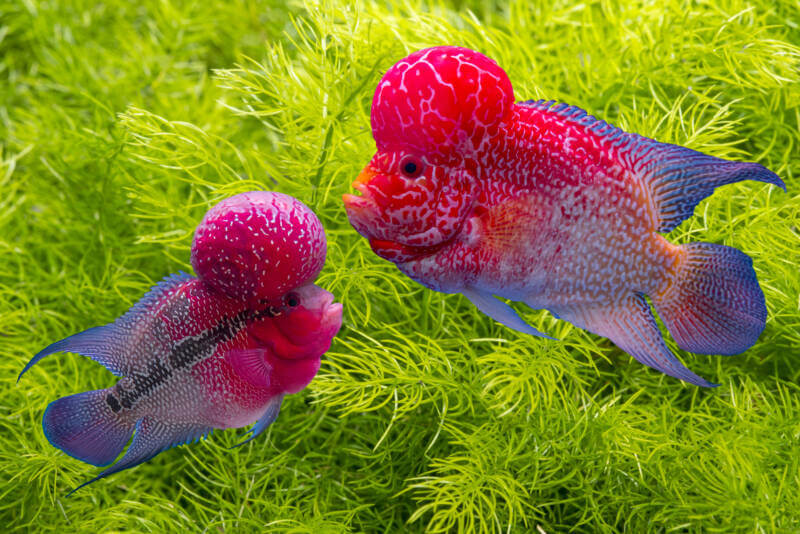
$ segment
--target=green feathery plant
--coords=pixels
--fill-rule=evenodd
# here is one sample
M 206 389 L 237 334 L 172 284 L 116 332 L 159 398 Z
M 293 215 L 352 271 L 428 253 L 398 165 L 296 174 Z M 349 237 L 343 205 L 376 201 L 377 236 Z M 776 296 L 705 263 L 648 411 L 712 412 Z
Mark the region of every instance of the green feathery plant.
M 396 0 L 375 3 L 335 0 L 286 4 L 278 0 L 182 1 L 0 0 L 0 379 L 0 517 L 6 531 L 267 532 L 302 533 L 377 532 L 790 532 L 800 530 L 800 231 L 800 8 L 791 0 L 556 1 Z M 751 255 L 769 307 L 768 326 L 754 348 L 735 357 L 681 355 L 695 371 L 723 385 L 713 391 L 692 387 L 640 365 L 608 342 L 541 312 L 518 307 L 527 321 L 561 339 L 556 342 L 521 335 L 489 320 L 461 297 L 427 291 L 378 258 L 348 224 L 340 199 L 375 150 L 368 123 L 372 91 L 385 70 L 412 50 L 445 43 L 472 47 L 497 60 L 510 76 L 518 99 L 549 98 L 577 105 L 625 129 L 727 158 L 762 162 L 784 178 L 789 192 L 750 182 L 723 187 L 668 237 L 675 242 L 703 240 L 732 245 Z M 192 231 L 206 210 L 221 198 L 252 189 L 278 190 L 296 196 L 317 211 L 328 233 L 329 257 L 318 282 L 345 305 L 344 325 L 310 387 L 286 401 L 279 420 L 260 439 L 232 452 L 236 431 L 217 432 L 201 443 L 177 449 L 64 498 L 97 470 L 52 448 L 43 436 L 40 422 L 45 406 L 56 397 L 112 384 L 111 374 L 75 354 L 49 357 L 15 386 L 17 374 L 32 355 L 53 340 L 118 317 L 164 274 L 188 270 Z

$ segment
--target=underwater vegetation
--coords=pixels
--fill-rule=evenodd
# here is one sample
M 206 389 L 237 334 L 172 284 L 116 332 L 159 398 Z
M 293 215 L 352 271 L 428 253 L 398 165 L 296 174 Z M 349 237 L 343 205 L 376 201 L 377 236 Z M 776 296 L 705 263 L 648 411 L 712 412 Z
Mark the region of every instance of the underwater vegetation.
M 792 532 L 800 529 L 800 232 L 800 14 L 795 1 L 637 2 L 324 2 L 144 0 L 140 2 L 0 0 L 0 377 L 0 462 L 2 523 L 7 531 L 372 532 L 620 532 Z M 575 105 L 621 129 L 730 160 L 759 162 L 786 182 L 787 192 L 754 181 L 724 186 L 697 206 L 693 216 L 665 236 L 674 244 L 702 241 L 735 247 L 751 257 L 767 307 L 766 327 L 754 346 L 738 356 L 698 356 L 669 347 L 692 370 L 722 385 L 707 391 L 643 367 L 607 340 L 522 305 L 513 307 L 533 327 L 560 339 L 559 343 L 518 333 L 487 318 L 462 296 L 428 291 L 376 256 L 349 223 L 340 198 L 375 152 L 369 117 L 373 91 L 384 72 L 414 50 L 443 44 L 465 46 L 495 59 L 510 76 L 518 100 L 551 99 Z M 41 427 L 41 411 L 54 398 L 109 386 L 111 374 L 76 355 L 46 358 L 14 385 L 25 363 L 49 342 L 117 318 L 166 273 L 188 271 L 192 232 L 210 207 L 233 194 L 260 189 L 292 194 L 318 214 L 328 237 L 328 258 L 316 283 L 343 303 L 343 325 L 309 387 L 285 398 L 280 418 L 257 439 L 229 452 L 241 437 L 236 430 L 217 431 L 212 439 L 177 449 L 64 497 L 86 479 L 86 465 L 49 446 Z

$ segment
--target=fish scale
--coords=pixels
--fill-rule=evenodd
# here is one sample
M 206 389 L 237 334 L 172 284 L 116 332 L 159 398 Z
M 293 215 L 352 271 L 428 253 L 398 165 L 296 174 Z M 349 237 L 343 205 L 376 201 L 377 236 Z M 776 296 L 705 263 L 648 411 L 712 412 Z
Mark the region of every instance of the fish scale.
M 765 325 L 766 305 L 749 257 L 732 248 L 708 243 L 671 244 L 662 236 L 693 214 L 695 207 L 718 187 L 747 179 L 785 187 L 780 178 L 759 164 L 727 161 L 683 147 L 663 143 L 619 129 L 575 106 L 543 100 L 516 103 L 509 78 L 493 60 L 467 48 L 444 46 L 416 51 L 390 68 L 378 84 L 372 101 L 371 124 L 378 151 L 353 184 L 361 196 L 343 195 L 349 222 L 368 240 L 374 252 L 429 289 L 462 294 L 493 319 L 522 332 L 549 338 L 523 321 L 500 297 L 550 311 L 557 317 L 609 339 L 640 362 L 679 379 L 701 386 L 715 385 L 689 371 L 665 345 L 646 295 L 681 349 L 708 354 L 736 354 L 754 345 Z M 409 191 L 416 195 L 413 207 L 404 200 Z

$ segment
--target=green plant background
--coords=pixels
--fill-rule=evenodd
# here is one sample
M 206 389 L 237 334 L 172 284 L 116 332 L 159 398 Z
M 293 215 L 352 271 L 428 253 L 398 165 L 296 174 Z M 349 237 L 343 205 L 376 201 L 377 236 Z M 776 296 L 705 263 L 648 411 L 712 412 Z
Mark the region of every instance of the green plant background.
M 312 533 L 429 531 L 522 532 L 790 532 L 800 530 L 800 232 L 800 47 L 800 8 L 795 0 L 529 1 L 506 2 L 393 0 L 375 3 L 260 0 L 106 0 L 0 0 L 0 523 L 5 531 L 268 532 Z M 766 329 L 755 347 L 735 357 L 681 355 L 691 368 L 722 386 L 713 390 L 698 389 L 647 369 L 605 341 L 538 311 L 518 307 L 530 323 L 561 338 L 557 343 L 520 335 L 484 317 L 463 298 L 427 291 L 375 256 L 347 222 L 340 197 L 375 150 L 368 123 L 371 94 L 383 71 L 412 50 L 441 43 L 468 46 L 490 55 L 508 72 L 519 100 L 546 97 L 574 104 L 630 131 L 733 159 L 760 161 L 785 179 L 789 193 L 756 182 L 726 186 L 697 208 L 696 215 L 669 236 L 675 242 L 704 240 L 732 245 L 751 255 L 770 310 Z M 221 198 L 251 189 L 277 190 L 296 196 L 315 209 L 327 230 L 330 254 L 319 282 L 345 305 L 344 325 L 310 387 L 286 400 L 280 418 L 262 438 L 230 452 L 238 431 L 219 432 L 197 445 L 177 448 L 65 498 L 66 492 L 98 472 L 48 445 L 39 424 L 45 406 L 56 397 L 113 384 L 113 377 L 97 364 L 75 355 L 52 356 L 15 384 L 16 376 L 31 355 L 55 339 L 115 319 L 164 275 L 189 268 L 191 234 L 205 211 Z

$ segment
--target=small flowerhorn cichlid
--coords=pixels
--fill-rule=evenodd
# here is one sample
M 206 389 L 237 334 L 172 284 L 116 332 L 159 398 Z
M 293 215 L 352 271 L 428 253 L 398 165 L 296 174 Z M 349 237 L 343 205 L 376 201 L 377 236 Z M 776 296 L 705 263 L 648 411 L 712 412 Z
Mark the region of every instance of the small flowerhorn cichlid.
M 516 102 L 508 76 L 494 61 L 469 49 L 446 46 L 421 50 L 396 63 L 380 80 L 372 100 L 371 124 L 378 151 L 353 184 L 362 196 L 344 195 L 348 219 L 379 256 L 395 263 L 404 273 L 429 288 L 448 293 L 462 293 L 484 313 L 513 329 L 544 337 L 495 296 L 526 303 L 610 340 L 643 364 L 698 386 L 714 386 L 684 367 L 665 345 L 645 296 L 649 297 L 677 344 L 686 351 L 707 354 L 737 354 L 753 345 L 764 328 L 767 309 L 749 257 L 734 248 L 708 243 L 671 244 L 658 234 L 668 232 L 692 215 L 696 205 L 719 186 L 749 179 L 785 187 L 780 178 L 759 164 L 727 161 L 678 146 L 626 133 L 571 106 L 543 101 Z
M 246 443 L 264 431 L 277 417 L 283 396 L 302 390 L 318 372 L 321 355 L 328 349 L 341 324 L 342 304 L 333 303 L 333 295 L 312 283 L 324 264 L 326 247 L 322 226 L 311 210 L 291 196 L 269 192 L 247 192 L 222 201 L 208 212 L 195 233 L 191 260 L 199 278 L 182 273 L 165 278 L 114 323 L 90 329 L 50 345 L 35 356 L 19 376 L 45 356 L 57 352 L 74 352 L 90 357 L 121 378 L 113 387 L 63 397 L 49 404 L 43 416 L 44 433 L 51 444 L 75 458 L 102 467 L 115 460 L 133 434 L 133 440 L 121 460 L 84 485 L 148 460 L 165 449 L 203 438 L 215 428 L 241 427 L 256 422 Z

